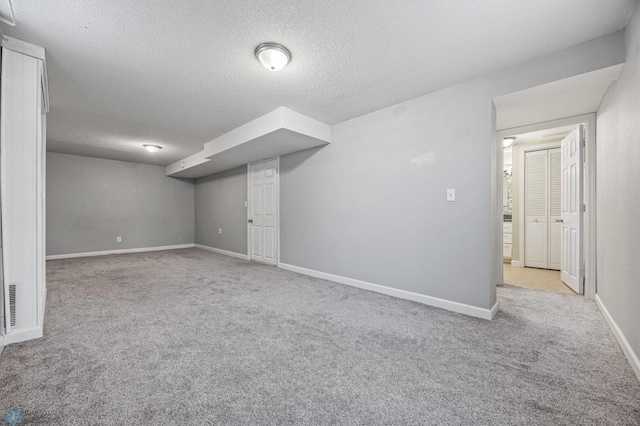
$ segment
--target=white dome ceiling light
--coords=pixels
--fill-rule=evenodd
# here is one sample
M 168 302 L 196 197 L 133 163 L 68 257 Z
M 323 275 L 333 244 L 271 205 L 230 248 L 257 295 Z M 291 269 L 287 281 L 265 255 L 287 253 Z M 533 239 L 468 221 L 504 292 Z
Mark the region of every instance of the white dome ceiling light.
M 288 49 L 281 45 L 276 43 L 262 43 L 255 50 L 255 55 L 262 65 L 266 68 L 272 71 L 277 71 L 285 67 L 291 61 L 291 54 Z
M 143 147 L 149 152 L 153 153 L 158 152 L 161 148 L 161 147 L 156 145 L 144 144 Z

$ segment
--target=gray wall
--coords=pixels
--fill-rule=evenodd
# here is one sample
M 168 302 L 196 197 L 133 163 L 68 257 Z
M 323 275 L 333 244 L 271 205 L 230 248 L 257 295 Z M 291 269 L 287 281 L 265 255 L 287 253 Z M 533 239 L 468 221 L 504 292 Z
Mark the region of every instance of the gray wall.
M 495 284 L 501 280 L 502 171 L 499 162 L 501 147 L 496 144 L 492 98 L 498 96 L 624 62 L 624 33 L 616 33 L 521 65 L 494 75 L 469 81 L 332 126 L 333 142 L 325 147 L 281 157 L 281 182 L 280 205 L 281 262 L 288 264 L 489 309 L 496 301 Z M 246 254 L 246 235 L 239 231 L 223 243 L 215 241 L 218 224 L 231 223 L 246 233 L 246 216 L 236 203 L 246 200 L 246 175 L 243 171 L 232 184 L 215 177 L 197 180 L 196 189 L 197 218 L 196 242 Z M 457 188 L 457 202 L 445 202 L 446 188 Z M 492 165 L 496 165 L 496 175 L 491 175 Z M 211 197 L 204 203 L 199 199 L 204 196 Z M 229 203 L 235 207 L 220 207 Z
M 618 81 L 610 87 L 598 111 L 597 122 L 597 294 L 625 336 L 636 355 L 640 356 L 640 244 L 640 227 L 638 223 L 640 204 L 640 12 L 637 6 L 627 30 L 627 61 Z
M 247 166 L 242 166 L 234 169 L 197 179 L 195 185 L 195 243 L 241 254 L 247 254 L 247 210 L 244 204 L 247 199 Z M 221 227 L 222 234 L 217 233 Z
M 501 171 L 498 165 L 498 176 L 492 176 L 492 163 L 498 163 L 493 122 L 492 98 L 501 95 L 619 63 L 624 60 L 623 33 L 617 33 L 527 63 L 492 76 L 477 79 L 424 96 L 333 126 L 333 143 L 325 147 L 290 155 L 281 159 L 281 262 L 489 309 L 496 300 L 495 283 L 501 279 L 501 233 Z M 456 188 L 456 203 L 445 202 L 446 188 Z M 492 193 L 492 179 L 500 182 L 496 195 Z
M 182 180 L 166 177 L 164 167 L 54 153 L 47 153 L 47 255 L 64 254 L 194 243 L 194 185 L 192 180 Z M 122 236 L 122 243 L 116 243 L 116 236 Z
M 471 90 L 465 85 L 413 100 L 333 126 L 333 143 L 325 148 L 293 154 L 281 159 L 281 261 L 284 263 L 490 309 L 491 253 L 494 244 L 491 235 L 491 101 L 485 88 Z M 446 188 L 456 188 L 456 202 L 446 202 Z

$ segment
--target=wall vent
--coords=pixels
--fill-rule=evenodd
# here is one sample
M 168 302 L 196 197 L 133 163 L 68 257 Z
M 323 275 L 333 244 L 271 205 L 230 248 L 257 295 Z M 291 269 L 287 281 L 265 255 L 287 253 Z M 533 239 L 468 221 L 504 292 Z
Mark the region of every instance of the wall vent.
M 15 328 L 16 324 L 16 284 L 9 284 L 9 311 L 10 309 L 9 315 L 5 315 L 4 320 L 4 326 L 6 330 L 6 323 L 7 317 L 10 317 L 10 326 Z

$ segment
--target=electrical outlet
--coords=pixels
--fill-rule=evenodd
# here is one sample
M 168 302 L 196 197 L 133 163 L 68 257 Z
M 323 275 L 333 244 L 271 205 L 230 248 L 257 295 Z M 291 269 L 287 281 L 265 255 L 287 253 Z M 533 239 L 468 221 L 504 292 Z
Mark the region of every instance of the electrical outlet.
M 121 241 L 122 243 L 122 238 L 121 236 L 117 236 L 116 238 L 116 242 L 120 243 Z
M 218 233 L 221 234 L 222 234 L 222 228 L 218 228 Z

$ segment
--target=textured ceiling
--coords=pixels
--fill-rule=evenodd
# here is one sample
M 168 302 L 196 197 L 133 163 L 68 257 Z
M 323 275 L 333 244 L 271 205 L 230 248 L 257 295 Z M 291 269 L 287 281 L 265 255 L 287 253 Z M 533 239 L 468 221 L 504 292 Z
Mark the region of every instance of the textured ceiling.
M 1 32 L 47 48 L 51 109 L 48 119 L 48 142 L 52 151 L 165 165 L 201 150 L 204 143 L 282 105 L 331 125 L 486 73 L 493 72 L 624 28 L 636 0 L 429 0 L 355 0 L 351 1 L 283 0 L 152 1 L 22 0 L 13 2 L 18 25 L 14 29 L 3 24 Z M 270 41 L 282 43 L 292 52 L 292 63 L 279 73 L 267 72 L 252 55 L 256 45 Z M 157 143 L 165 148 L 152 156 L 141 149 L 141 143 Z

